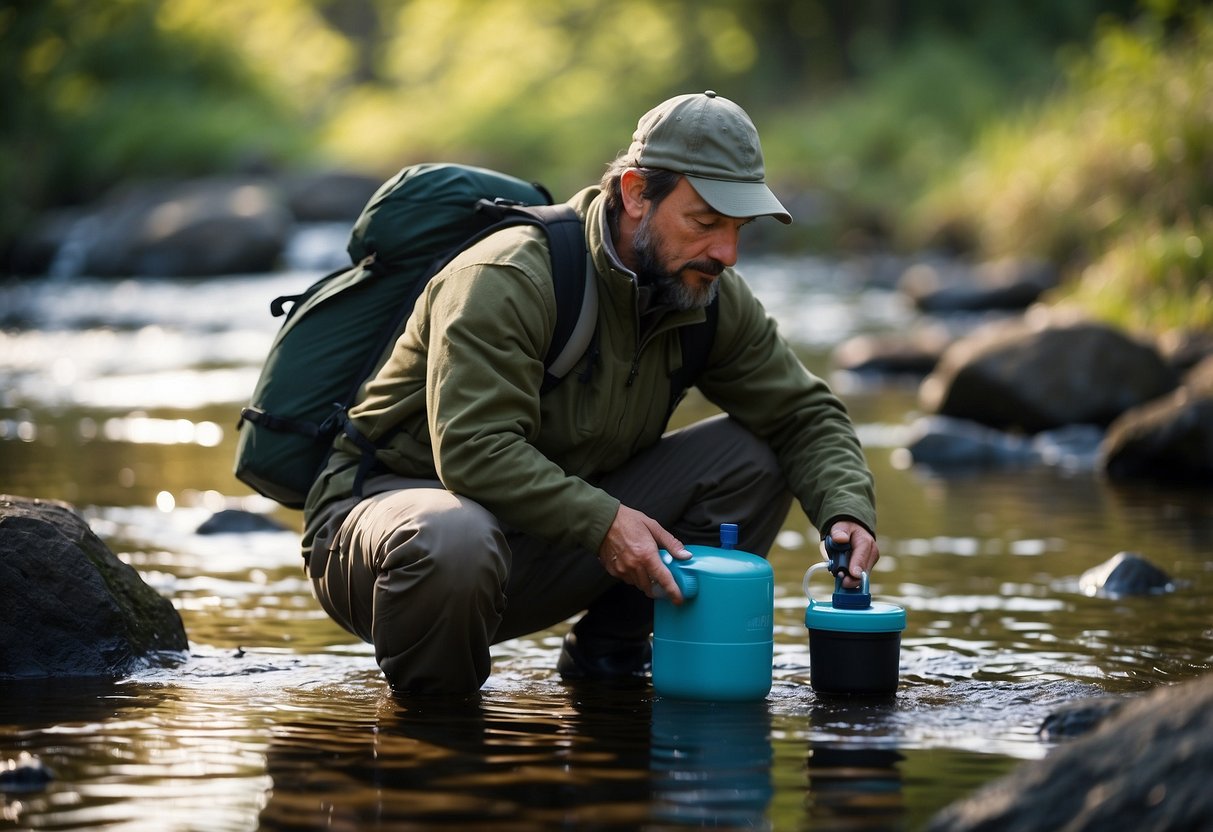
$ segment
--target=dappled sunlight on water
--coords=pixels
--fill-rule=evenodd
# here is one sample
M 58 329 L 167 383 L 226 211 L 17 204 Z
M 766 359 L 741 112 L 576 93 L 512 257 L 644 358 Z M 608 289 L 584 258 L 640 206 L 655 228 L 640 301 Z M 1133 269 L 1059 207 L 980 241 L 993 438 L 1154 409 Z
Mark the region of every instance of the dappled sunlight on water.
M 495 646 L 494 674 L 479 695 L 462 701 L 399 698 L 387 688 L 370 651 L 328 619 L 313 599 L 299 559 L 299 516 L 251 495 L 231 475 L 236 416 L 278 323 L 267 314 L 271 298 L 304 289 L 316 274 L 297 273 L 212 281 L 40 282 L 0 288 L 0 491 L 75 502 L 97 533 L 180 611 L 191 643 L 185 660 L 113 683 L 67 682 L 0 686 L 0 761 L 29 750 L 56 772 L 47 790 L 2 798 L 0 828 L 250 829 L 399 827 L 468 829 L 732 827 L 878 830 L 918 828 L 942 806 L 1051 747 L 1035 731 L 1052 708 L 1090 695 L 1139 692 L 1202 674 L 1213 665 L 1213 510 L 1206 494 L 1111 486 L 1090 473 L 1034 468 L 943 474 L 894 463 L 917 407 L 912 385 L 859 385 L 845 395 L 877 478 L 882 559 L 871 580 L 875 598 L 907 609 L 897 697 L 884 701 L 829 699 L 812 691 L 802 577 L 817 554 L 817 533 L 796 509 L 769 555 L 776 574 L 774 687 L 764 702 L 735 706 L 686 703 L 655 696 L 649 685 L 572 687 L 553 673 L 564 626 Z M 909 313 L 897 296 L 857 286 L 846 269 L 821 263 L 771 261 L 753 269 L 754 287 L 819 372 L 828 372 L 827 348 L 852 333 L 905 327 Z M 1082 573 L 1125 550 L 1139 552 L 1173 575 L 1175 594 L 1114 600 L 1086 597 L 1077 584 Z M 202 522 L 227 507 L 283 524 L 276 532 L 199 534 Z M 677 418 L 686 421 L 707 411 L 693 394 Z

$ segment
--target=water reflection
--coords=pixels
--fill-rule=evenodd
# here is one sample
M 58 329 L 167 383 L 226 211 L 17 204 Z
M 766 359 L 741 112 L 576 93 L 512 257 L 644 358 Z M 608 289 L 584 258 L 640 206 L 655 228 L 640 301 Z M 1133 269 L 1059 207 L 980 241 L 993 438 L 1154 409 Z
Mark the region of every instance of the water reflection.
M 862 828 L 866 830 L 900 830 L 906 828 L 902 778 L 898 765 L 906 758 L 894 748 L 854 746 L 820 742 L 810 744 L 806 765 L 808 802 L 807 810 L 814 830 L 835 830 Z
M 774 791 L 771 771 L 773 756 L 770 734 L 771 722 L 767 701 L 714 703 L 661 698 L 653 703 L 651 765 L 654 776 L 653 789 L 654 811 L 659 819 L 701 826 L 755 829 L 772 828 L 765 815 Z
M 275 724 L 267 756 L 267 770 L 276 785 L 260 819 L 262 829 L 295 828 L 314 823 L 318 808 L 323 808 L 325 825 L 335 828 L 360 828 L 380 824 L 418 824 L 420 828 L 498 829 L 552 827 L 634 828 L 648 820 L 650 795 L 647 776 L 649 699 L 643 687 L 564 699 L 541 695 L 514 695 L 505 700 L 479 696 L 460 699 L 383 696 L 377 710 L 359 724 L 326 724 L 313 718 Z

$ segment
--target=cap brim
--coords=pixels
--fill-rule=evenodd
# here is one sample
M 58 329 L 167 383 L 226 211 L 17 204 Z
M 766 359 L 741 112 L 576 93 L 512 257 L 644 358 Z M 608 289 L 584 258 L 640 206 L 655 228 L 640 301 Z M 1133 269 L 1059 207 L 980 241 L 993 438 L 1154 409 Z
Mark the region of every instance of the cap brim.
M 742 182 L 711 179 L 689 175 L 685 175 L 698 194 L 716 211 L 727 216 L 740 218 L 745 217 L 771 216 L 786 224 L 791 224 L 792 217 L 764 182 Z

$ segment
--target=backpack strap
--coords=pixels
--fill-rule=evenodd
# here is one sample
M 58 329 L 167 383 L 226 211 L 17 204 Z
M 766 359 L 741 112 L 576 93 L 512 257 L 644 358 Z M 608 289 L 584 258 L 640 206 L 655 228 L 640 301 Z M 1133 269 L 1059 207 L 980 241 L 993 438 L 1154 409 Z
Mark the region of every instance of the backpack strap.
M 592 260 L 585 244 L 584 229 L 579 217 L 571 207 L 563 205 L 532 206 L 524 210 L 539 217 L 548 235 L 556 304 L 556 322 L 550 346 L 544 361 L 545 373 L 540 392 L 545 393 L 557 386 L 586 352 L 597 325 L 598 294 Z
M 543 229 L 547 236 L 551 259 L 556 306 L 556 322 L 549 348 L 544 360 L 545 373 L 539 392 L 546 393 L 558 385 L 587 350 L 596 327 L 598 302 L 597 285 L 580 218 L 572 208 L 565 204 L 549 205 L 520 205 L 498 200 L 480 200 L 477 210 L 499 219 L 475 238 L 478 240 L 508 225 L 531 224 Z
M 580 218 L 569 205 L 524 205 L 503 200 L 481 199 L 475 209 L 495 221 L 436 261 L 427 272 L 427 279 L 420 280 L 403 308 L 408 315 L 429 278 L 450 263 L 458 253 L 503 228 L 518 225 L 531 225 L 541 228 L 548 237 L 557 312 L 555 329 L 544 363 L 545 370 L 539 393 L 545 393 L 557 386 L 587 350 L 596 329 L 598 300 L 597 285 Z M 353 494 L 361 498 L 363 482 L 374 467 L 377 447 L 359 432 L 346 417 L 342 425 L 342 431 L 362 449 L 362 458 L 355 480 Z

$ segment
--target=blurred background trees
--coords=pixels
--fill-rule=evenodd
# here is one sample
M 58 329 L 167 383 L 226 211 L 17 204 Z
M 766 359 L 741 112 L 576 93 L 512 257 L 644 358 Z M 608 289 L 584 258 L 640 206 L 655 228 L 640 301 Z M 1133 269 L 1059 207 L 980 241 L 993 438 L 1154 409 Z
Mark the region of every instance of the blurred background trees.
M 828 249 L 945 247 L 972 256 L 1037 254 L 1098 281 L 1149 261 L 1191 291 L 1208 285 L 1213 138 L 1213 27 L 1206 5 L 1168 0 L 1020 0 L 1014 3 L 973 3 L 966 0 L 245 0 L 18 0 L 0 8 L 0 184 L 6 195 L 0 214 L 0 247 L 48 208 L 88 201 L 130 179 L 339 166 L 386 176 L 404 165 L 425 160 L 456 160 L 499 167 L 546 183 L 560 198 L 597 179 L 604 163 L 626 145 L 638 115 L 668 95 L 711 88 L 743 104 L 759 125 L 773 183 L 798 209 L 796 244 Z

